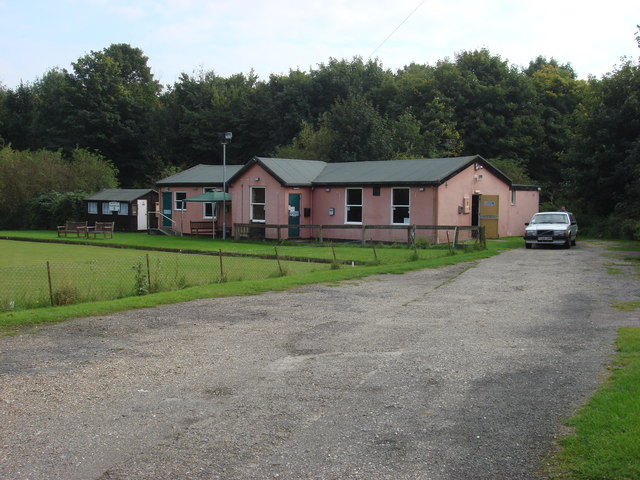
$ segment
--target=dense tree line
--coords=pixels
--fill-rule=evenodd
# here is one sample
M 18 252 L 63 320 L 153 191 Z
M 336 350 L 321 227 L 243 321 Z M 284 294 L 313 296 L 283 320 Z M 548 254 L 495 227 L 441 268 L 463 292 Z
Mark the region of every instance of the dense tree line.
M 17 151 L 51 150 L 68 159 L 78 147 L 98 153 L 115 166 L 121 186 L 149 186 L 167 173 L 201 163 L 222 163 L 219 131 L 233 131 L 233 141 L 227 148 L 227 162 L 243 164 L 255 155 L 321 159 L 335 162 L 479 154 L 495 163 L 517 183 L 536 183 L 542 187 L 542 198 L 548 208 L 567 205 L 578 213 L 583 224 L 597 225 L 603 233 L 640 236 L 640 74 L 638 61 L 628 60 L 602 79 L 579 80 L 570 65 L 540 57 L 520 69 L 487 50 L 466 51 L 432 65 L 411 64 L 393 73 L 375 61 L 333 59 L 306 72 L 295 70 L 260 81 L 253 73 L 221 77 L 212 72 L 185 73 L 174 84 L 164 88 L 153 78 L 142 50 L 119 43 L 80 58 L 70 69 L 55 69 L 45 73 L 43 77 L 13 89 L 0 88 L 0 143 Z

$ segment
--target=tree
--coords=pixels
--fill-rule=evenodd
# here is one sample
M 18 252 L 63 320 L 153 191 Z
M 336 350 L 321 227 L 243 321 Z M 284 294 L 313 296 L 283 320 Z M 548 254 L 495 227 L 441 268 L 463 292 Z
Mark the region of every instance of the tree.
M 332 161 L 331 152 L 331 146 L 333 133 L 327 126 L 324 120 L 316 130 L 313 124 L 303 121 L 299 134 L 292 140 L 291 144 L 283 146 L 276 147 L 273 157 L 280 158 L 288 158 L 312 160 L 319 160 L 328 162 Z
M 350 95 L 345 99 L 338 99 L 327 114 L 325 119 L 326 125 L 332 132 L 331 146 L 330 148 L 332 160 L 340 162 L 378 160 L 390 159 L 393 153 L 391 142 L 391 136 L 386 119 L 380 115 L 370 101 L 359 95 Z
M 549 62 L 543 57 L 538 57 L 525 71 L 536 93 L 536 101 L 540 128 L 536 130 L 535 143 L 528 160 L 528 173 L 544 186 L 543 190 L 547 199 L 551 201 L 560 194 L 562 173 L 561 158 L 572 135 L 575 110 L 584 98 L 584 82 L 578 81 L 572 68 L 568 65 L 561 65 L 552 58 Z
M 70 99 L 71 107 L 65 124 L 70 137 L 76 140 L 77 144 L 100 152 L 115 163 L 120 172 L 120 181 L 127 186 L 138 185 L 150 172 L 160 168 L 150 134 L 153 115 L 159 105 L 158 96 L 161 86 L 154 80 L 147 63 L 148 59 L 141 50 L 125 44 L 114 44 L 100 52 L 92 52 L 73 63 L 73 72 L 70 77 Z
M 35 101 L 33 89 L 27 84 L 21 83 L 14 91 L 10 90 L 2 90 L 0 99 L 1 103 L 0 110 L 0 138 L 7 144 L 11 144 L 20 149 L 30 148 L 34 141 L 32 126 L 36 101 Z
M 36 197 L 57 192 L 61 193 L 78 192 L 93 193 L 103 188 L 112 188 L 117 186 L 117 171 L 112 164 L 99 155 L 78 148 L 72 152 L 70 161 L 64 158 L 61 151 L 52 152 L 44 150 L 30 151 L 17 151 L 8 146 L 0 149 L 0 228 L 25 227 L 27 206 Z
M 599 80 L 591 79 L 588 86 L 587 97 L 577 116 L 576 134 L 568 152 L 564 156 L 564 175 L 566 179 L 566 195 L 575 201 L 576 208 L 585 213 L 585 219 L 595 220 L 609 218 L 609 234 L 625 234 L 640 239 L 640 190 L 637 177 L 640 172 L 640 65 L 628 60 L 613 72 Z

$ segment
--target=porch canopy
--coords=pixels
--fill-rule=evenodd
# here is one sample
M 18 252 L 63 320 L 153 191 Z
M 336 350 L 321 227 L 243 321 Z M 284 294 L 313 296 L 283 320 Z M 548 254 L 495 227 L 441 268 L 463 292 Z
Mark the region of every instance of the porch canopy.
M 202 202 L 206 203 L 213 202 L 230 201 L 232 197 L 230 193 L 224 193 L 221 191 L 213 191 L 207 192 L 189 198 L 185 198 L 184 201 L 189 202 Z
M 184 199 L 185 202 L 195 202 L 208 203 L 223 202 L 230 201 L 232 197 L 231 194 L 215 190 L 217 191 L 212 191 L 203 193 L 189 198 Z M 212 229 L 212 238 L 215 238 L 215 225 L 216 221 L 215 217 L 212 221 L 214 226 Z

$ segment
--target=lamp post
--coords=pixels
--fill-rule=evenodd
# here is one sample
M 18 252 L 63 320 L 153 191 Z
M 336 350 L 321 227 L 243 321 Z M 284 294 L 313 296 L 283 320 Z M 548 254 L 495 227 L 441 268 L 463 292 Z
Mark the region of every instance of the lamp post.
M 222 238 L 226 241 L 226 145 L 231 141 L 232 137 L 232 132 L 222 132 L 218 134 L 218 135 L 221 140 L 221 143 L 223 147 L 223 206 L 222 210 L 223 224 Z

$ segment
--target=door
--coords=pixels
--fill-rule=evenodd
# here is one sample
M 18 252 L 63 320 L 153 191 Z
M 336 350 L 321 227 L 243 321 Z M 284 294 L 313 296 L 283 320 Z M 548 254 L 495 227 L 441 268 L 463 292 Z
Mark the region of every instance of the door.
M 288 223 L 289 227 L 288 232 L 288 238 L 295 238 L 300 236 L 300 229 L 295 227 L 300 225 L 300 202 L 301 194 L 293 194 L 289 193 L 288 212 Z
M 172 225 L 171 217 L 172 217 L 172 192 L 162 192 L 162 215 L 163 213 L 162 222 L 162 226 L 167 227 L 171 227 Z
M 485 227 L 485 232 L 486 238 L 499 238 L 499 195 L 480 195 L 479 208 L 479 225 Z
M 137 202 L 137 230 L 140 231 L 147 230 L 147 200 L 143 199 L 139 199 Z

